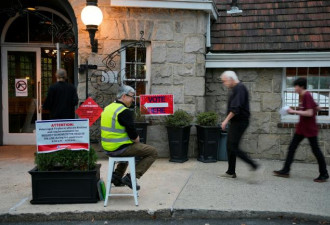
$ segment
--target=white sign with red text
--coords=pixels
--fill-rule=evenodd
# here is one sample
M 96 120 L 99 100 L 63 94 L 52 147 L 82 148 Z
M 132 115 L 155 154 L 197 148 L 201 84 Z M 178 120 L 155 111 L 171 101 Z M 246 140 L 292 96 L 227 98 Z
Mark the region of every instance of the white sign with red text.
M 66 119 L 64 120 L 46 120 L 36 121 L 36 131 L 37 153 L 46 153 L 53 152 L 66 149 L 71 150 L 89 150 L 89 119 Z

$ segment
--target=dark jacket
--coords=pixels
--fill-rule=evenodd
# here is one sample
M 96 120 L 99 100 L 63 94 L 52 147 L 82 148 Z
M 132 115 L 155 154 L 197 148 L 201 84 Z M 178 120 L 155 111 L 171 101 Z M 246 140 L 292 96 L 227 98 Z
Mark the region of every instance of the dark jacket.
M 75 117 L 75 107 L 78 103 L 78 98 L 76 88 L 71 84 L 65 82 L 59 81 L 49 87 L 47 97 L 43 105 L 43 109 L 49 110 L 51 119 L 74 119 Z
M 236 115 L 230 120 L 233 121 L 248 121 L 250 116 L 249 96 L 248 91 L 245 86 L 241 83 L 238 83 L 237 85 L 233 87 L 231 95 L 229 97 L 227 108 L 227 113 L 228 115 L 231 111 L 232 112 Z

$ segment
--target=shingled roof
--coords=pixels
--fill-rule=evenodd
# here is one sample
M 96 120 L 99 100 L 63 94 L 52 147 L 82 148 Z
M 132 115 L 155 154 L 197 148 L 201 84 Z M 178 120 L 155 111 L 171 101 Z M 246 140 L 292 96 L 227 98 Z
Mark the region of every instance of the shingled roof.
M 330 51 L 330 0 L 242 0 L 238 0 L 238 7 L 244 11 L 240 14 L 227 14 L 226 11 L 230 9 L 231 0 L 214 0 L 220 13 L 218 20 L 212 25 L 211 30 L 212 52 L 269 52 L 316 51 Z

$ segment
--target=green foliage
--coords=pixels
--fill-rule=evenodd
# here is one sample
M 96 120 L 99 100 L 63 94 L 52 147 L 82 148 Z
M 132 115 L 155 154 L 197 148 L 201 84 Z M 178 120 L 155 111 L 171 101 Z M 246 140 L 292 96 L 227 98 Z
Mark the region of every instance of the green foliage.
M 35 155 L 35 163 L 39 171 L 50 171 L 54 170 L 75 171 L 75 170 L 84 171 L 94 169 L 96 164 L 97 159 L 97 155 L 94 149 L 91 147 L 89 151 L 81 150 L 82 151 L 62 150 L 51 153 L 41 153 Z
M 219 118 L 218 114 L 214 112 L 204 112 L 197 115 L 197 121 L 196 121 L 198 125 L 203 126 L 216 126 Z
M 166 125 L 170 127 L 182 127 L 189 126 L 191 123 L 193 119 L 193 117 L 186 112 L 182 110 L 178 110 L 172 115 L 170 115 L 165 118 Z

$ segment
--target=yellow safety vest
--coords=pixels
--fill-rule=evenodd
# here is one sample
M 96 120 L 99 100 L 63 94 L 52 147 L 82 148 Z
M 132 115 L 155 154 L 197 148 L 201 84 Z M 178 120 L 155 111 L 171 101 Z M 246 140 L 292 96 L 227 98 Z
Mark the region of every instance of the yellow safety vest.
M 121 125 L 118 121 L 118 115 L 127 108 L 122 104 L 118 103 L 112 103 L 106 107 L 105 108 L 101 115 L 101 141 L 103 149 L 107 151 L 114 151 L 118 149 L 121 145 L 128 144 L 132 144 L 133 142 L 129 137 L 126 131 L 124 126 Z

